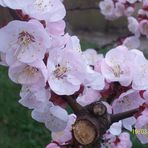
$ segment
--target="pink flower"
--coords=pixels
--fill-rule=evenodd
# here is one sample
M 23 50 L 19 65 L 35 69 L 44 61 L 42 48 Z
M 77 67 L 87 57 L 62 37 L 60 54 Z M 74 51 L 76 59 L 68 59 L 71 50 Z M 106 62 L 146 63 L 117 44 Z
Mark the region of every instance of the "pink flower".
M 128 17 L 128 27 L 129 31 L 136 35 L 136 36 L 140 36 L 139 27 L 139 22 L 133 17 Z
M 56 49 L 49 51 L 49 56 L 47 64 L 48 71 L 49 73 L 48 82 L 50 86 L 51 90 L 60 95 L 70 95 L 74 93 L 80 89 L 80 86 L 81 84 L 84 80 L 86 73 L 86 66 L 83 60 L 83 58 L 81 54 L 76 51 L 64 49 L 62 50 Z
M 145 102 L 143 98 L 142 99 L 139 93 L 139 91 L 137 91 L 130 89 L 132 90 L 127 91 L 127 92 L 121 94 L 118 99 L 115 100 L 112 105 L 114 114 L 117 113 L 119 113 L 131 110 L 132 109 L 134 109 L 138 107 L 144 103 Z
M 76 120 L 76 116 L 74 114 L 70 114 L 72 115 L 69 115 L 69 119 L 66 127 L 63 131 L 57 132 L 52 132 L 51 137 L 52 135 L 52 139 L 60 144 L 66 143 L 66 142 L 71 140 L 72 138 L 72 126 L 75 122 Z
M 131 16 L 134 12 L 135 11 L 134 7 L 129 7 L 131 6 L 127 7 L 124 11 L 124 15 L 127 16 Z
M 101 10 L 101 13 L 104 15 L 108 15 L 112 14 L 112 13 L 114 9 L 114 4 L 112 0 L 103 0 L 105 1 L 101 1 L 99 5 Z
M 132 148 L 132 143 L 130 139 L 130 135 L 128 133 L 124 132 L 125 133 L 121 133 L 119 137 L 120 142 L 116 144 L 114 148 Z
M 84 56 L 88 65 L 93 66 L 95 66 L 98 61 L 101 62 L 99 61 L 103 60 L 103 54 L 98 54 L 96 50 L 92 49 L 86 49 L 83 53 Z
M 83 92 L 78 96 L 77 101 L 77 102 L 83 106 L 85 106 L 99 100 L 101 97 L 100 92 L 99 94 L 99 90 L 101 90 L 105 87 L 105 83 L 104 78 L 101 73 L 96 72 L 94 71 L 90 68 L 89 67 L 87 72 L 89 72 L 86 75 L 86 77 L 83 84 L 84 88 Z
M 59 146 L 55 143 L 51 143 L 47 145 L 46 148 L 60 148 L 60 146 Z
M 142 20 L 139 25 L 140 31 L 142 34 L 147 36 L 148 38 L 148 20 L 144 19 L 146 20 Z
M 124 15 L 124 11 L 125 7 L 123 3 L 117 2 L 116 1 L 114 12 L 115 17 L 118 18 Z
M 133 70 L 133 77 L 132 88 L 136 90 L 144 90 L 148 89 L 148 76 L 147 78 L 148 72 L 148 61 L 144 56 L 143 54 L 137 54 L 133 61 L 132 72 Z
M 34 62 L 29 64 L 25 64 L 18 62 L 17 62 L 11 66 L 9 68 L 9 78 L 16 83 L 23 84 L 30 84 L 43 83 L 45 86 L 45 84 L 47 80 L 47 70 L 45 65 L 43 61 L 36 61 Z
M 77 101 L 80 105 L 85 106 L 90 104 L 96 101 L 100 101 L 99 100 L 101 97 L 100 93 L 98 92 L 100 91 L 95 90 L 90 87 L 85 87 L 83 93 L 78 96 Z
M 138 14 L 139 16 L 143 16 L 142 17 L 147 15 L 147 11 L 143 10 L 144 9 L 139 9 Z M 143 18 L 142 19 L 143 21 Z
M 65 46 L 69 40 L 70 36 L 68 34 L 64 34 L 66 35 L 58 36 L 51 35 L 52 39 L 52 45 L 51 46 L 48 50 L 49 53 L 50 49 L 59 48 L 61 49 L 65 47 Z
M 43 109 L 43 110 L 34 109 L 32 112 L 32 118 L 39 122 L 44 123 L 47 128 L 52 132 L 59 132 L 65 129 L 67 125 L 69 117 L 66 110 L 65 110 L 59 106 L 52 105 L 54 104 L 50 102 L 47 102 L 49 103 L 45 105 Z
M 107 53 L 104 60 L 101 65 L 101 71 L 103 75 L 109 83 L 110 82 L 120 82 L 120 84 L 124 86 L 128 86 L 131 83 L 132 79 L 131 62 L 131 56 L 128 50 L 125 46 L 119 46 L 119 47 L 112 49 Z
M 39 20 L 46 20 L 48 22 L 55 22 L 61 20 L 65 17 L 66 13 L 65 7 L 64 7 L 63 3 L 59 0 L 34 0 L 36 1 L 32 3 L 23 8 L 24 13 L 28 14 L 30 17 L 35 18 Z
M 136 119 L 133 115 L 132 117 L 124 119 L 123 121 L 122 119 L 122 124 L 124 128 L 130 131 L 132 131 L 132 126 L 135 125 L 136 121 Z
M 27 108 L 32 109 L 43 110 L 44 107 L 48 102 L 51 96 L 50 92 L 45 89 L 44 87 L 36 85 L 31 86 L 27 85 L 23 85 L 23 86 L 20 93 L 21 99 L 20 98 L 19 103 L 26 107 L 29 107 Z
M 145 102 L 144 99 L 142 99 L 138 91 L 130 90 L 120 95 L 120 97 L 114 101 L 112 105 L 113 109 L 113 112 L 114 114 L 123 112 L 138 108 L 141 105 Z M 127 129 L 131 131 L 132 129 L 132 125 L 135 124 L 135 118 L 133 117 L 129 117 L 131 118 L 124 119 L 123 122 L 124 123 L 123 126 Z
M 138 139 L 140 140 L 142 144 L 144 144 L 148 143 L 148 134 L 147 136 L 148 132 L 148 109 L 145 109 L 142 113 L 142 115 L 138 117 L 136 123 L 135 127 L 139 133 L 137 135 Z
M 148 6 L 148 1 L 147 0 L 143 0 L 143 6 Z
M 105 1 L 101 1 L 99 5 L 102 14 L 106 16 L 104 17 L 109 20 L 113 20 L 118 18 L 122 16 L 131 16 L 134 12 L 135 10 L 132 4 L 136 3 L 132 1 L 134 0 L 128 0 L 131 2 L 127 2 L 127 0 L 120 0 L 116 1 L 110 0 L 103 0 Z
M 65 21 L 61 20 L 60 21 L 54 22 L 47 22 L 46 25 L 46 29 L 49 35 L 51 36 L 52 40 L 52 44 L 50 48 L 48 50 L 55 48 L 64 48 L 65 44 L 66 45 L 70 38 L 70 36 L 67 32 L 67 34 L 64 34 L 65 26 L 65 24 L 66 26 Z
M 117 122 L 114 123 L 110 126 L 109 131 L 111 134 L 116 136 L 121 134 L 122 128 L 122 122 L 120 121 L 118 122 Z
M 65 25 L 65 22 L 62 20 L 61 20 L 57 22 L 49 22 L 46 24 L 46 28 L 48 33 L 56 36 L 64 35 L 64 31 L 66 23 Z
M 128 37 L 124 40 L 123 45 L 124 45 L 129 49 L 138 49 L 140 46 L 140 39 L 138 37 L 134 36 L 129 36 L 131 37 Z
M 94 66 L 94 70 L 100 73 L 101 73 L 101 65 L 104 59 L 104 56 L 101 54 L 97 55 L 99 56 L 99 58 L 95 64 Z
M 17 21 L 13 21 L 11 22 L 6 26 L 1 29 L 0 28 L 0 33 L 1 45 L 0 50 L 2 50 L 2 52 L 6 53 L 6 60 L 9 65 L 11 65 L 17 60 L 21 62 L 28 63 L 34 62 L 34 61 L 43 59 L 47 48 L 49 48 L 51 45 L 51 40 L 45 29 L 43 28 L 42 24 L 37 21 L 33 20 L 32 20 L 28 22 Z
M 79 38 L 76 36 L 69 36 L 69 39 L 66 45 L 66 49 L 69 50 L 78 51 L 76 52 L 82 53 L 80 42 Z
M 130 139 L 130 135 L 128 133 L 124 132 L 122 133 L 121 134 L 117 136 L 113 136 L 112 134 L 108 133 L 107 132 L 104 136 L 105 142 L 103 143 L 101 148 L 107 148 L 105 147 L 114 148 L 132 148 L 132 143 Z
M 0 0 L 0 5 L 2 5 L 4 7 L 8 7 L 12 9 L 21 9 L 28 5 L 29 4 L 33 3 L 35 1 L 33 0 L 21 0 L 21 3 L 20 0 L 12 0 L 14 1 L 10 0 Z
M 97 72 L 91 69 L 91 67 L 88 67 L 87 70 L 87 72 L 85 80 L 83 84 L 84 84 L 84 86 L 91 88 L 95 90 L 103 90 L 105 86 L 105 81 L 103 75 L 99 72 Z

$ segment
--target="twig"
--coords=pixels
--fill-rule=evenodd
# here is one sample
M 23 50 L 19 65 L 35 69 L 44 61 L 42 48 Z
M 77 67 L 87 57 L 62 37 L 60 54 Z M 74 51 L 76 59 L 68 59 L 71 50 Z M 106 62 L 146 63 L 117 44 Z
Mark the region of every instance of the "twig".
M 68 104 L 72 109 L 75 114 L 78 115 L 83 108 L 82 106 L 75 101 L 75 99 L 74 99 L 70 96 L 64 96 L 63 98 L 65 99 Z
M 21 19 L 15 11 L 15 10 L 10 9 L 8 8 L 10 14 L 14 20 L 21 20 Z
M 111 121 L 112 123 L 117 122 L 120 120 L 127 118 L 132 116 L 139 111 L 139 108 L 138 108 L 128 111 L 120 113 L 113 115 L 111 115 Z

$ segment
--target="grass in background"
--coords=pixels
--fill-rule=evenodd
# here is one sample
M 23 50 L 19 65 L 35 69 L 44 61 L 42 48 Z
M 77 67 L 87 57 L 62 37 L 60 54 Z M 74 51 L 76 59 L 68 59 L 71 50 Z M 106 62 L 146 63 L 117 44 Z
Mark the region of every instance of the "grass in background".
M 31 118 L 31 111 L 24 107 L 18 103 L 19 97 L 20 87 L 9 80 L 7 72 L 7 68 L 3 67 L 0 66 L 0 148 L 45 148 L 45 145 L 49 143 L 50 141 L 50 134 L 48 130 L 41 124 L 35 121 Z M 133 136 L 133 142 L 134 140 L 133 148 L 147 148 L 148 146 L 141 145 L 135 136 Z M 83 41 L 82 42 L 82 48 L 83 50 L 89 48 L 94 48 L 97 46 L 94 44 L 87 43 Z M 105 54 L 106 50 L 104 50 Z
M 18 103 L 19 97 L 20 86 L 17 85 L 10 81 L 7 74 L 7 68 L 1 67 L 0 68 L 0 148 L 44 148 L 46 144 L 48 144 L 50 140 L 50 134 L 46 128 L 41 124 L 35 121 L 31 118 L 31 113 L 29 110 Z

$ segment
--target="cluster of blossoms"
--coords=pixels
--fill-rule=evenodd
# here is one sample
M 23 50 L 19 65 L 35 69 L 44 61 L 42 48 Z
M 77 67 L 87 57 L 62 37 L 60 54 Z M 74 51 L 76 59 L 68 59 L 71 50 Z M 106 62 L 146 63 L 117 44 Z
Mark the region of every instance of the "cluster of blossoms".
M 60 148 L 60 146 L 69 142 L 72 138 L 72 126 L 75 122 L 77 118 L 75 114 L 68 114 L 66 110 L 67 104 L 64 100 L 64 96 L 76 96 L 76 100 L 80 105 L 85 106 L 102 99 L 103 98 L 109 114 L 114 114 L 131 110 L 131 109 L 140 108 L 140 111 L 136 115 L 113 124 L 103 137 L 104 141 L 101 146 L 108 145 L 114 148 L 118 148 L 122 147 L 131 148 L 132 144 L 128 133 L 122 131 L 122 127 L 132 132 L 132 126 L 139 130 L 144 128 L 148 130 L 148 77 L 148 60 L 144 57 L 143 53 L 136 49 L 129 50 L 126 46 L 122 45 L 110 50 L 105 57 L 101 54 L 99 54 L 93 49 L 81 50 L 80 41 L 76 36 L 71 36 L 65 32 L 65 23 L 63 19 L 65 15 L 65 8 L 61 0 L 23 0 L 20 4 L 20 0 L 10 1 L 12 0 L 0 0 L 0 5 L 14 9 L 21 9 L 22 13 L 29 16 L 29 21 L 10 21 L 7 25 L 0 29 L 0 37 L 1 41 L 0 50 L 0 64 L 9 67 L 8 74 L 10 79 L 14 82 L 22 85 L 19 103 L 32 110 L 32 118 L 44 124 L 51 132 L 53 143 L 48 144 L 47 148 Z M 137 136 L 143 144 L 148 143 L 148 136 L 139 134 Z M 135 1 L 128 0 L 128 3 L 131 7 Z M 122 0 L 124 5 L 126 2 Z M 42 25 L 42 19 L 44 22 Z
M 132 33 L 136 36 L 140 36 L 140 34 L 145 35 L 148 39 L 148 1 L 145 1 L 143 4 L 143 5 L 142 9 L 139 9 L 138 12 L 138 21 L 136 18 L 132 17 L 128 17 L 128 27 L 131 32 Z
M 101 9 L 101 13 L 107 18 L 105 19 L 113 20 L 118 18 L 122 16 L 130 16 L 134 13 L 135 9 L 135 4 L 140 2 L 143 0 L 103 0 L 105 1 L 101 1 L 99 5 L 100 9 Z
M 124 38 L 120 44 L 122 44 L 132 49 L 133 48 L 139 48 L 140 46 L 140 39 L 141 35 L 144 36 L 146 36 L 148 39 L 148 0 L 105 0 L 100 2 L 99 6 L 101 10 L 101 12 L 105 17 L 106 19 L 111 20 L 117 19 L 122 16 L 126 16 L 128 21 L 128 27 L 129 31 L 134 35 Z M 132 16 L 132 14 L 137 11 L 137 15 Z M 138 5 L 138 7 L 135 6 Z
M 132 16 L 128 17 L 128 28 L 129 30 L 133 35 L 126 38 L 123 42 L 124 45 L 130 48 L 139 48 L 140 46 L 140 37 L 143 36 L 144 36 L 148 38 L 148 1 L 146 0 L 143 3 L 143 4 L 142 8 L 138 10 L 138 13 L 137 18 L 136 18 Z

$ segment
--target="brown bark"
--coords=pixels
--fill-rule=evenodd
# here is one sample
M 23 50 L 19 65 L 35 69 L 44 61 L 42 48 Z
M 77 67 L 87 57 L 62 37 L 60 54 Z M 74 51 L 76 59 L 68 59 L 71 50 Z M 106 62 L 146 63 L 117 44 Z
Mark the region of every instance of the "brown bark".
M 89 147 L 90 147 L 96 143 L 99 138 L 103 135 L 110 126 L 113 123 L 118 121 L 132 116 L 136 113 L 138 112 L 138 108 L 133 110 L 117 114 L 113 115 L 109 115 L 105 106 L 105 105 L 100 102 L 99 101 L 91 104 L 85 107 L 83 107 L 76 102 L 72 97 L 66 96 L 66 100 L 67 102 L 71 107 L 77 115 L 77 119 L 72 129 L 74 139 L 81 145 L 83 145 Z
M 63 96 L 63 97 L 71 108 L 72 108 L 73 112 L 77 115 L 81 112 L 82 109 L 83 111 L 83 107 L 79 104 L 77 103 L 75 99 L 72 98 L 72 96 Z
M 114 114 L 116 115 L 111 115 L 111 121 L 112 123 L 117 122 L 120 120 L 130 117 L 137 113 L 139 110 L 139 108 L 135 108 L 137 109 L 130 110 L 122 113 Z

